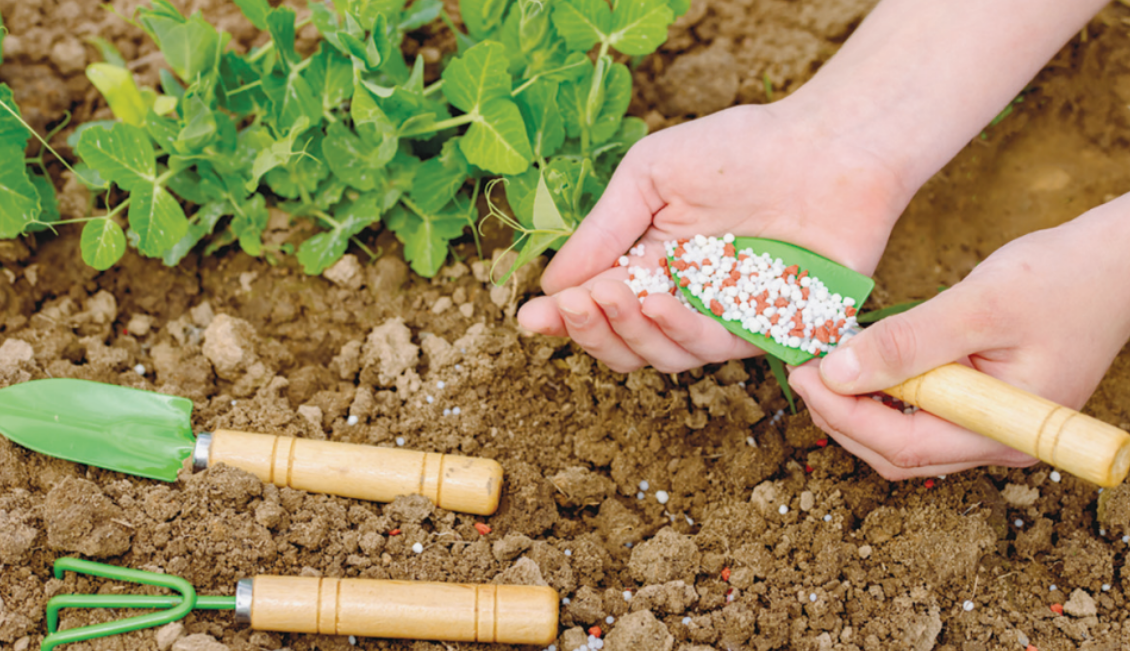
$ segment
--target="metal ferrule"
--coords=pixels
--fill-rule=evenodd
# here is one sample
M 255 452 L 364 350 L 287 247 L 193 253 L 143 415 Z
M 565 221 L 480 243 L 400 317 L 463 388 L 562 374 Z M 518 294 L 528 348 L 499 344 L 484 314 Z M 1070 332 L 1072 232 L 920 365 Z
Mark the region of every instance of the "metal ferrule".
M 235 597 L 235 619 L 237 623 L 246 624 L 250 624 L 253 592 L 253 579 L 243 579 L 237 582 Z
M 209 464 L 209 452 L 213 437 L 211 433 L 204 432 L 198 435 L 192 456 L 193 460 L 192 466 L 194 471 L 201 471 L 207 468 Z

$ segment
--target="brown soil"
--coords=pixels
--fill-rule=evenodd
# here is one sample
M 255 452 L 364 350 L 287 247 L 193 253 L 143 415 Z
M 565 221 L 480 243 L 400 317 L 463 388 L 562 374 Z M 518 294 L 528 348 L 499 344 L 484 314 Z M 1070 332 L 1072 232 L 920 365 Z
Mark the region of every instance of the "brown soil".
M 45 458 L 0 439 L 0 648 L 29 649 L 45 634 L 44 601 L 55 594 L 118 589 L 84 577 L 50 578 L 53 559 L 70 554 L 184 576 L 203 594 L 232 594 L 237 579 L 262 573 L 459 581 L 547 582 L 567 597 L 558 649 L 568 651 L 584 640 L 580 627 L 603 625 L 609 651 L 768 649 L 1013 649 L 1126 651 L 1130 633 L 1130 566 L 1121 537 L 1130 533 L 1130 486 L 1100 494 L 1070 476 L 1054 483 L 1045 465 L 1023 470 L 989 468 L 925 482 L 888 483 L 834 444 L 824 447 L 807 414 L 784 415 L 785 401 L 759 359 L 670 376 L 646 369 L 626 376 L 611 373 L 565 340 L 526 336 L 515 328 L 514 308 L 537 287 L 531 272 L 504 288 L 492 288 L 469 243 L 459 249 L 468 262 L 451 264 L 432 282 L 410 274 L 391 241 L 377 263 L 342 267 L 326 278 L 307 278 L 291 265 L 275 267 L 238 253 L 191 259 L 175 270 L 131 255 L 108 273 L 94 273 L 79 262 L 77 230 L 65 228 L 63 237 L 0 243 L 0 386 L 44 377 L 78 377 L 184 395 L 194 400 L 197 429 L 234 428 L 388 446 L 401 436 L 411 448 L 495 457 L 506 468 L 507 484 L 500 512 L 486 519 L 445 512 L 417 498 L 382 505 L 279 489 L 222 466 L 167 485 Z M 922 190 L 899 225 L 876 278 L 875 306 L 928 296 L 959 279 L 994 249 L 1022 233 L 1060 223 L 1130 188 L 1126 106 L 1130 101 L 1129 9 L 1114 5 L 1068 46 L 1039 77 L 1016 112 L 972 144 Z M 780 93 L 797 87 L 832 53 L 872 3 L 866 0 L 697 0 L 663 51 L 640 66 L 635 110 L 657 128 L 737 102 L 766 101 L 764 78 Z M 87 33 L 112 38 L 129 58 L 144 57 L 152 48 L 92 2 L 0 0 L 9 36 L 1 72 L 34 125 L 49 128 L 70 108 L 81 121 L 104 114 L 74 57 Z M 232 650 L 349 649 L 348 639 L 252 632 L 221 612 L 189 615 L 183 630 L 145 631 L 68 647 L 74 649 L 209 648 L 210 636 Z M 1130 430 L 1130 349 L 1117 359 L 1086 411 Z M 245 43 L 258 37 L 225 1 L 199 3 Z M 362 639 L 359 648 L 423 651 L 498 647 Z M 64 611 L 63 628 L 123 617 L 123 612 Z M 740 72 L 708 77 L 697 72 L 720 61 Z M 272 237 L 288 237 L 286 218 L 275 216 Z M 478 520 L 493 527 L 485 537 L 471 525 Z M 641 479 L 651 484 L 643 501 L 636 498 Z M 665 507 L 654 499 L 657 489 L 671 494 Z

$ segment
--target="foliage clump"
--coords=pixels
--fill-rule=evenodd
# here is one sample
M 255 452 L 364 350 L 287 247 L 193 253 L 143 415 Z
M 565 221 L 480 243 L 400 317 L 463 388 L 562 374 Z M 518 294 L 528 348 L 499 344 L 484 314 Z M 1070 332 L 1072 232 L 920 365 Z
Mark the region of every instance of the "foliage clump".
M 317 274 L 333 264 L 362 231 L 382 225 L 396 233 L 415 272 L 431 277 L 443 265 L 451 241 L 479 223 L 476 201 L 488 178 L 504 178 L 512 214 L 490 211 L 515 229 L 522 249 L 516 266 L 563 243 L 600 196 L 621 156 L 647 132 L 642 120 L 625 116 L 631 97 L 631 72 L 613 53 L 637 57 L 653 52 L 665 39 L 669 24 L 687 8 L 682 0 L 524 0 L 460 0 L 460 11 L 468 33 L 456 32 L 459 51 L 447 60 L 439 80 L 425 85 L 423 57 L 407 63 L 399 47 L 406 34 L 441 18 L 454 30 L 440 0 L 311 0 L 309 18 L 322 37 L 316 52 L 306 57 L 296 49 L 297 15 L 291 7 L 272 8 L 265 0 L 235 0 L 250 22 L 271 36 L 271 42 L 244 55 L 228 47 L 230 37 L 197 14 L 185 18 L 166 0 L 155 0 L 131 18 L 159 47 L 171 72 L 162 70 L 160 90 L 138 88 L 124 63 L 109 44 L 99 43 L 106 62 L 92 65 L 86 73 L 109 102 L 116 120 L 82 124 L 72 137 L 79 179 L 102 194 L 105 214 L 86 218 L 80 247 L 85 262 L 101 270 L 116 264 L 129 245 L 172 266 L 204 240 L 206 253 L 233 244 L 254 257 L 296 254 L 306 273 Z M 58 219 L 49 180 L 28 172 L 23 155 L 28 133 L 6 87 L 0 87 L 0 148 L 12 155 L 0 158 L 0 191 L 11 196 L 0 203 L 0 237 L 11 238 Z M 316 223 L 320 230 L 297 246 L 264 244 L 269 205 Z

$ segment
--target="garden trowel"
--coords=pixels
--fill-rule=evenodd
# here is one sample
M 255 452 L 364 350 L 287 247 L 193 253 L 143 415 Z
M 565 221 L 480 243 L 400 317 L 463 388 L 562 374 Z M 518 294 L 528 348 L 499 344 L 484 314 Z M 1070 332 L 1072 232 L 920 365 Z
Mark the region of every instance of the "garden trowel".
M 1022 390 L 967 366 L 950 363 L 883 391 L 888 395 L 1053 465 L 1095 484 L 1108 487 L 1120 485 L 1130 471 L 1130 434 L 1117 427 Z M 870 278 L 812 252 L 788 243 L 759 238 L 739 237 L 732 243 L 737 250 L 751 249 L 755 255 L 767 253 L 789 265 L 794 264 L 822 281 L 829 290 L 854 299 L 856 305 L 862 305 L 875 284 Z M 684 286 L 683 294 L 693 307 L 706 316 L 716 320 L 731 332 L 791 365 L 799 365 L 813 358 L 813 354 L 781 345 L 765 336 L 747 331 L 739 322 L 723 320 Z M 677 285 L 680 278 L 678 270 L 672 267 L 671 272 Z M 669 256 L 668 265 L 673 265 L 675 259 Z
M 197 471 L 219 463 L 239 468 L 277 486 L 386 503 L 401 495 L 421 494 L 447 510 L 483 515 L 493 514 L 498 505 L 502 481 L 502 467 L 493 460 L 426 452 L 224 430 L 194 436 L 191 426 L 192 401 L 184 398 L 77 379 L 47 379 L 27 382 L 0 389 L 0 434 L 25 447 L 54 457 L 172 483 L 188 457 Z

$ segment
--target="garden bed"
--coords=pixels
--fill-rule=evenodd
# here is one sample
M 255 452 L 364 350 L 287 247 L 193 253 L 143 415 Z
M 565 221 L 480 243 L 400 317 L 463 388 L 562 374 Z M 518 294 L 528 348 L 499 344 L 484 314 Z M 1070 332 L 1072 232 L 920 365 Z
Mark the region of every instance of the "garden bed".
M 1022 470 L 988 468 L 936 479 L 889 483 L 826 438 L 803 411 L 793 416 L 762 360 L 746 360 L 670 376 L 647 369 L 627 375 L 613 374 L 566 340 L 531 336 L 516 328 L 515 307 L 537 290 L 535 266 L 494 288 L 469 236 L 433 280 L 410 273 L 391 234 L 367 235 L 366 244 L 384 255 L 371 264 L 359 250 L 322 277 L 307 277 L 291 257 L 276 267 L 230 248 L 215 257 L 192 253 L 175 269 L 132 253 L 101 274 L 81 264 L 77 225 L 56 237 L 0 242 L 0 386 L 36 378 L 76 377 L 161 391 L 194 399 L 197 429 L 235 428 L 361 443 L 491 457 L 503 463 L 507 479 L 500 512 L 486 519 L 445 512 L 415 498 L 383 505 L 275 489 L 239 471 L 219 467 L 168 485 L 38 456 L 0 439 L 0 648 L 34 649 L 45 632 L 44 602 L 55 594 L 113 589 L 102 581 L 50 578 L 53 559 L 70 554 L 184 576 L 203 594 L 232 594 L 236 580 L 259 573 L 476 582 L 546 582 L 567 597 L 557 649 L 569 651 L 585 640 L 574 627 L 602 626 L 607 651 L 693 649 L 1012 649 L 1124 651 L 1130 637 L 1129 486 L 1108 496 L 1109 529 L 1097 522 L 1097 489 L 1042 465 Z M 1025 232 L 1056 225 L 1130 189 L 1130 43 L 1125 6 L 1109 7 L 1040 74 L 1013 113 L 971 144 L 918 194 L 892 236 L 869 308 L 924 298 L 957 281 L 995 249 Z M 707 0 L 694 3 L 660 51 L 637 66 L 631 112 L 655 128 L 797 87 L 835 50 L 872 3 L 844 1 Z M 151 84 L 157 76 L 147 39 L 92 3 L 0 0 L 9 35 L 1 73 L 31 125 L 48 130 L 70 109 L 78 122 L 110 116 L 81 72 L 95 52 L 79 39 L 93 33 L 113 41 Z M 231 650 L 352 649 L 347 638 L 253 632 L 222 614 L 197 613 L 185 619 L 185 634 L 208 634 Z M 1130 355 L 1124 350 L 1084 411 L 1130 430 Z M 228 1 L 196 2 L 243 47 L 263 38 Z M 454 46 L 438 22 L 407 38 L 409 54 L 431 57 Z M 63 648 L 95 650 L 156 648 L 154 632 L 144 631 Z M 507 647 L 361 639 L 358 648 L 424 651 Z M 82 189 L 52 165 L 64 217 L 86 210 Z M 301 229 L 274 211 L 264 241 L 285 242 Z M 64 611 L 63 628 L 121 617 L 121 613 Z M 487 230 L 486 251 L 503 248 L 509 235 Z M 113 5 L 127 15 L 137 2 L 117 0 Z

